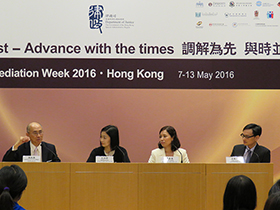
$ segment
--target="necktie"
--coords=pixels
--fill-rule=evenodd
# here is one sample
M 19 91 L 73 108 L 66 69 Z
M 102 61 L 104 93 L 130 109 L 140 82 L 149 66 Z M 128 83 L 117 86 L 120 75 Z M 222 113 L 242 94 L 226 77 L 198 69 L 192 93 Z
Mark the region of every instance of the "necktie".
M 38 152 L 37 146 L 34 150 L 34 155 L 37 156 L 39 155 Z
M 252 151 L 250 150 L 248 150 L 246 159 L 246 163 L 249 163 L 250 161 Z

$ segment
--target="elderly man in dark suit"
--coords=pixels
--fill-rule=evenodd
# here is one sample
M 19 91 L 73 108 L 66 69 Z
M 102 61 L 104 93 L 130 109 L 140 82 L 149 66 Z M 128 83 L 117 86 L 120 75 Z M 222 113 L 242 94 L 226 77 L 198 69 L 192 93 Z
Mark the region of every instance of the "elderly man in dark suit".
M 37 122 L 33 122 L 29 124 L 28 123 L 26 136 L 21 136 L 17 142 L 8 150 L 4 156 L 2 161 L 4 161 L 19 162 L 23 160 L 23 156 L 29 156 L 31 155 L 40 156 L 41 162 L 58 162 L 62 161 L 58 158 L 55 146 L 52 144 L 47 143 L 42 141 L 43 139 L 43 130 L 42 126 L 38 123 Z
M 247 125 L 243 128 L 243 132 L 241 134 L 242 140 L 243 138 L 243 144 L 238 145 L 234 146 L 231 156 L 243 156 L 246 163 L 269 163 L 271 158 L 271 155 L 270 150 L 263 146 L 261 146 L 256 142 L 258 141 L 260 137 L 262 132 L 262 128 L 258 125 L 252 123 Z

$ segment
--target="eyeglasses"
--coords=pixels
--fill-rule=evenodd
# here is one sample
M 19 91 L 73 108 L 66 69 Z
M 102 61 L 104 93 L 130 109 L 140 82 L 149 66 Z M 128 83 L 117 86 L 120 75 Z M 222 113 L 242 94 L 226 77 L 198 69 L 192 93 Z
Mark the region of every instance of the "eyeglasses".
M 256 135 L 248 136 L 247 136 L 242 133 L 239 135 L 243 138 L 244 138 L 248 139 L 254 137 Z
M 38 135 L 42 135 L 43 133 L 43 131 L 41 129 L 39 132 L 35 131 L 31 133 L 36 136 Z

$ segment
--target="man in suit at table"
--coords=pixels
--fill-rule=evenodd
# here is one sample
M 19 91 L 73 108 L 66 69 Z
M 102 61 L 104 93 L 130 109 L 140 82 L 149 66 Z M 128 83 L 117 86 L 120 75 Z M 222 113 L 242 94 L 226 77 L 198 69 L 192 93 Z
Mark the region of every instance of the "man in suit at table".
M 270 161 L 271 155 L 270 150 L 263 146 L 261 146 L 256 142 L 258 141 L 260 137 L 262 132 L 262 128 L 258 125 L 254 124 L 247 124 L 243 129 L 243 131 L 240 136 L 242 137 L 243 143 L 243 144 L 238 145 L 234 146 L 233 150 L 232 151 L 231 156 L 243 156 L 246 163 L 269 163 Z
M 17 162 L 19 162 L 23 160 L 23 155 L 29 156 L 31 155 L 40 156 L 41 162 L 59 162 L 61 161 L 57 155 L 55 146 L 52 144 L 47 143 L 42 141 L 43 139 L 43 130 L 42 126 L 38 123 L 37 122 L 33 122 L 29 124 L 28 123 L 26 136 L 21 136 L 17 142 L 8 150 L 4 156 L 2 161 Z

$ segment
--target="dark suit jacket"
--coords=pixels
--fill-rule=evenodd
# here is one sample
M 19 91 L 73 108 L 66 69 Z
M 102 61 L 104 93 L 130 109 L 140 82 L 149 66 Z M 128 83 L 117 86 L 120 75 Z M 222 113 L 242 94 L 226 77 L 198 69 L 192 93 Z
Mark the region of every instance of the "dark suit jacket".
M 118 146 L 115 150 L 114 158 L 114 162 L 130 162 L 127 152 L 125 148 Z M 100 147 L 93 149 L 87 161 L 88 162 L 96 162 L 96 156 L 106 156 L 104 152 L 104 149 L 101 145 Z
M 251 163 L 270 163 L 271 153 L 270 155 L 270 150 L 263 146 L 261 146 L 258 144 L 257 144 L 254 150 L 254 152 L 251 157 L 250 162 Z M 235 145 L 232 151 L 231 156 L 243 156 L 246 148 L 246 146 L 242 144 L 240 145 Z
M 26 142 L 19 146 L 17 150 L 16 151 L 12 151 L 12 147 L 7 151 L 2 160 L 2 161 L 15 162 L 22 162 L 23 156 L 24 155 L 31 155 L 30 148 L 30 142 Z M 42 162 L 61 162 L 56 153 L 56 149 L 54 145 L 49 143 L 43 142 L 41 143 L 42 151 Z

